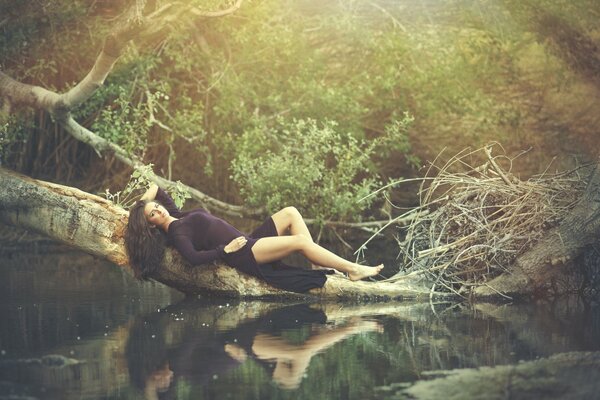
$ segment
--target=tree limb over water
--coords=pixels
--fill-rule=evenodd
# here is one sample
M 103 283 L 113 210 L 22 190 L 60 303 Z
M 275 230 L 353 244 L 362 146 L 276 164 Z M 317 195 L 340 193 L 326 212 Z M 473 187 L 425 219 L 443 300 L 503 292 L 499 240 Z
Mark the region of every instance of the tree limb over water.
M 0 193 L 0 221 L 10 225 L 32 230 L 86 252 L 107 259 L 130 272 L 124 246 L 123 237 L 127 221 L 127 212 L 104 199 L 71 187 L 35 180 L 0 168 L 0 186 L 4 188 Z M 417 284 L 406 282 L 395 284 L 380 282 L 354 282 L 338 276 L 329 276 L 323 289 L 314 289 L 306 295 L 288 292 L 272 287 L 261 281 L 222 264 L 216 264 L 194 267 L 185 262 L 176 250 L 168 247 L 162 266 L 154 279 L 187 294 L 195 294 L 258 298 L 298 298 L 315 297 L 345 299 L 370 298 L 428 298 L 430 290 Z

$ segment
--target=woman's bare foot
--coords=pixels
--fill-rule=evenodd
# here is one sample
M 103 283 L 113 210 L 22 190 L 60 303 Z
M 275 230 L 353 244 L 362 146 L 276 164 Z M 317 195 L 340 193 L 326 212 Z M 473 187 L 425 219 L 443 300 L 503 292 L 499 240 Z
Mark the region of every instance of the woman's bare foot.
M 247 358 L 247 354 L 245 350 L 238 346 L 234 344 L 225 344 L 224 349 L 228 354 L 230 356 L 237 361 L 241 363 L 243 363 Z
M 384 327 L 380 322 L 372 320 L 366 320 L 360 317 L 355 319 L 353 318 L 350 322 L 356 330 L 358 332 L 374 331 L 380 333 L 384 332 Z
M 348 273 L 349 279 L 353 281 L 359 280 L 377 275 L 384 268 L 383 263 L 375 267 L 363 266 L 355 263 L 355 268 L 353 272 Z

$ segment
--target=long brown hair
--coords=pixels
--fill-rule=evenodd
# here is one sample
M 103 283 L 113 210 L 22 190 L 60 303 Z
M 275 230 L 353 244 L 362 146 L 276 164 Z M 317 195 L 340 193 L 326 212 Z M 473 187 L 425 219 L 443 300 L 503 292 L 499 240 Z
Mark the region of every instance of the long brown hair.
M 166 247 L 166 236 L 158 227 L 151 227 L 144 214 L 144 208 L 147 203 L 145 200 L 139 200 L 131 207 L 129 214 L 129 218 L 125 235 L 125 245 L 131 266 L 137 279 L 144 280 L 148 280 L 154 272 L 158 270 L 163 259 Z

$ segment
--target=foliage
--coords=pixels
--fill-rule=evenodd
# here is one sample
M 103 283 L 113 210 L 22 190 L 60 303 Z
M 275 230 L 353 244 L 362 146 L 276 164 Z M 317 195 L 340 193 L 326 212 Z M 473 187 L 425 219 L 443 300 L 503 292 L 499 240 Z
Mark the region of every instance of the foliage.
M 150 186 L 151 182 L 150 177 L 152 173 L 153 164 L 150 164 L 134 170 L 128 182 L 123 190 L 113 193 L 110 192 L 108 188 L 105 191 L 105 197 L 110 201 L 126 209 L 130 208 L 137 200 L 140 190 L 145 190 Z
M 419 157 L 411 153 L 411 147 L 408 135 L 409 128 L 414 121 L 414 117 L 405 111 L 401 119 L 392 119 L 389 124 L 384 127 L 384 134 L 376 139 L 378 147 L 378 156 L 381 157 L 386 158 L 391 156 L 393 151 L 399 151 L 405 154 L 407 163 L 416 167 L 419 165 Z
M 336 122 L 326 121 L 320 124 L 313 120 L 297 120 L 287 121 L 279 118 L 275 127 L 258 126 L 243 133 L 237 144 L 237 155 L 232 164 L 233 178 L 239 185 L 247 203 L 254 206 L 263 205 L 271 213 L 287 205 L 299 204 L 306 214 L 323 220 L 332 219 L 344 219 L 359 212 L 368 204 L 364 203 L 358 204 L 357 200 L 371 191 L 375 183 L 369 172 L 369 160 L 375 148 L 374 144 L 359 140 L 350 135 L 339 133 Z M 362 171 L 366 172 L 367 177 L 361 177 Z
M 9 158 L 14 147 L 19 144 L 26 141 L 28 134 L 28 129 L 31 125 L 31 122 L 23 116 L 7 115 L 0 114 L 0 166 Z
M 147 145 L 147 139 L 149 128 L 151 124 L 149 120 L 149 111 L 146 103 L 137 104 L 137 105 L 131 103 L 130 95 L 125 88 L 118 88 L 118 97 L 114 100 L 113 105 L 102 110 L 98 119 L 92 124 L 92 128 L 101 136 L 110 141 L 117 144 L 130 152 L 137 150 L 144 149 Z
M 123 190 L 113 193 L 106 188 L 105 193 L 106 198 L 116 204 L 126 209 L 130 208 L 138 199 L 139 195 L 142 190 L 147 190 L 152 182 L 151 178 L 153 174 L 153 164 L 149 164 L 144 166 L 136 168 L 131 175 L 129 180 Z M 182 208 L 186 199 L 191 197 L 188 191 L 179 180 L 174 185 L 167 189 L 178 208 Z
M 174 186 L 171 186 L 168 190 L 175 203 L 178 208 L 182 208 L 186 200 L 187 199 L 192 197 L 186 187 L 182 183 L 180 180 L 176 181 Z
M 394 121 L 386 130 L 386 134 L 372 140 L 358 139 L 350 133 L 341 131 L 337 122 L 326 120 L 320 123 L 312 119 L 287 120 L 281 117 L 274 122 L 256 121 L 256 126 L 245 131 L 236 143 L 236 156 L 232 163 L 232 178 L 239 185 L 241 193 L 247 203 L 254 206 L 264 206 L 271 213 L 289 205 L 295 205 L 301 208 L 304 214 L 322 221 L 352 219 L 370 206 L 370 201 L 358 202 L 372 191 L 377 182 L 377 176 L 372 159 L 376 153 L 385 154 L 394 149 L 404 149 L 408 146 L 405 133 L 413 119 L 406 113 L 402 120 Z

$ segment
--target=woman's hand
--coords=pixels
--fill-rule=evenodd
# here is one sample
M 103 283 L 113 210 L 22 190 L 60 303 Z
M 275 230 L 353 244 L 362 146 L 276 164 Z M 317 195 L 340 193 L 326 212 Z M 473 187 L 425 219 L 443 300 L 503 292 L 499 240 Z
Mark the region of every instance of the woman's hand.
M 246 237 L 241 236 L 233 240 L 227 245 L 226 245 L 224 249 L 225 253 L 230 253 L 235 252 L 239 250 L 244 246 L 246 245 L 247 241 Z

